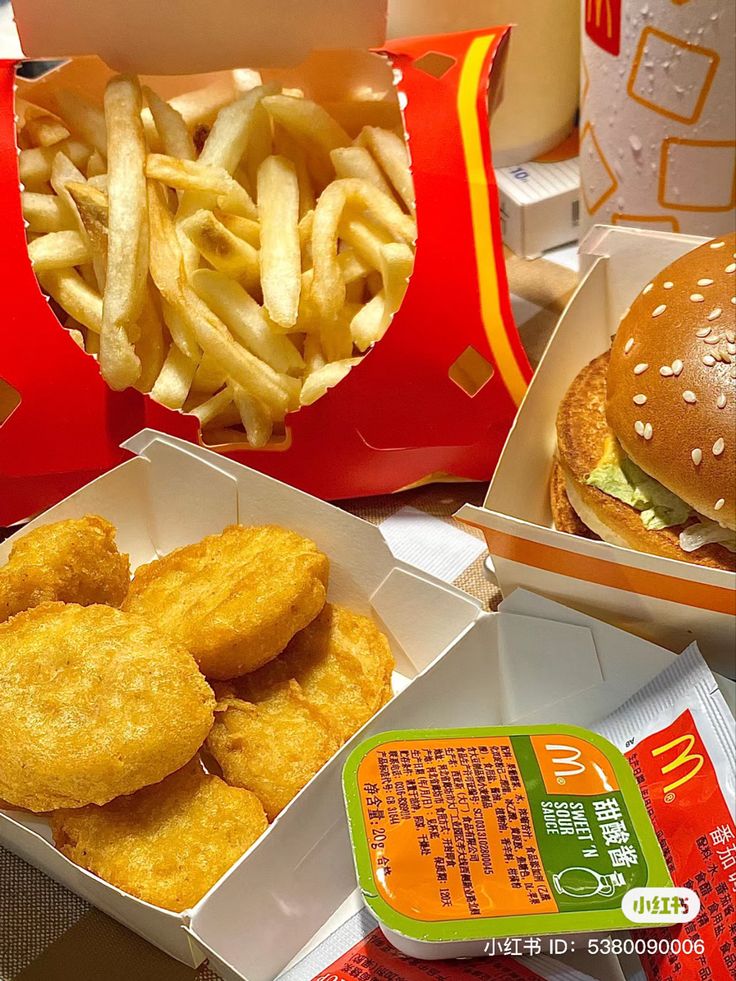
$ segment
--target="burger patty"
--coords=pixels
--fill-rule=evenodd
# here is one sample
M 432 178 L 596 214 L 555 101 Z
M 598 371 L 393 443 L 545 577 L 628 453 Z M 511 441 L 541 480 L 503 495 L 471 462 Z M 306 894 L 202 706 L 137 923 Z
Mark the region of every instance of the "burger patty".
M 601 458 L 607 438 L 614 435 L 606 419 L 606 381 L 610 356 L 608 352 L 594 360 L 581 371 L 573 382 L 559 408 L 557 420 L 558 455 L 559 467 L 567 484 L 572 483 L 576 497 L 601 525 L 610 530 L 612 539 L 624 541 L 631 549 L 714 568 L 736 571 L 736 555 L 717 544 L 708 544 L 692 553 L 685 553 L 678 542 L 682 526 L 648 531 L 641 520 L 640 511 L 584 482 Z M 559 488 L 559 476 L 553 475 L 550 492 L 553 517 L 558 530 L 573 532 L 567 509 L 574 510 L 568 496 L 563 503 Z

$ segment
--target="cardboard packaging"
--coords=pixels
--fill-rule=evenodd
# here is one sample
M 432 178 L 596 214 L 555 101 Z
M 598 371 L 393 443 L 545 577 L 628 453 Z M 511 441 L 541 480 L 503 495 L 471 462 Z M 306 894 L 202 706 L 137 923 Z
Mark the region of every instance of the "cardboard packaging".
M 133 567 L 235 522 L 282 524 L 312 538 L 331 558 L 330 599 L 374 616 L 390 638 L 397 662 L 396 697 L 335 756 L 278 817 L 261 838 L 194 908 L 180 915 L 151 907 L 76 866 L 54 848 L 44 818 L 16 810 L 0 811 L 0 843 L 180 961 L 194 966 L 206 958 L 226 981 L 273 981 L 289 962 L 298 960 L 355 910 L 355 876 L 341 792 L 341 768 L 354 740 L 397 727 L 460 726 L 554 721 L 587 726 L 611 712 L 673 660 L 668 652 L 545 600 L 519 591 L 499 614 L 484 612 L 473 598 L 393 559 L 376 527 L 228 459 L 165 434 L 144 430 L 126 444 L 131 458 L 62 501 L 19 533 L 64 518 L 97 512 L 117 525 L 119 546 L 130 553 Z M 622 977 L 598 956 L 590 973 L 607 981 Z M 0 562 L 6 559 L 14 538 L 0 546 Z
M 514 324 L 507 288 L 488 134 L 489 84 L 497 95 L 496 69 L 502 67 L 508 28 L 398 42 L 388 51 L 366 50 L 380 40 L 386 0 L 364 0 L 350 7 L 352 28 L 341 35 L 347 8 L 343 2 L 311 5 L 305 26 L 286 3 L 233 4 L 217 0 L 204 7 L 189 0 L 172 10 L 137 0 L 122 6 L 68 0 L 70 19 L 59 34 L 36 0 L 15 0 L 21 39 L 30 57 L 98 52 L 118 68 L 174 73 L 237 66 L 273 66 L 262 74 L 302 87 L 308 96 L 334 101 L 358 97 L 381 101 L 397 89 L 413 164 L 419 231 L 416 264 L 403 305 L 385 336 L 347 378 L 316 403 L 287 418 L 287 439 L 264 450 L 223 448 L 224 454 L 326 499 L 391 492 L 445 474 L 473 480 L 489 478 L 531 373 Z M 5 219 L 0 230 L 0 248 L 5 258 L 0 273 L 4 305 L 0 393 L 0 525 L 31 516 L 126 458 L 119 444 L 147 424 L 199 444 L 198 420 L 163 408 L 133 390 L 110 392 L 95 365 L 63 331 L 36 284 L 27 256 L 20 206 L 13 110 L 15 63 L 0 60 L 0 201 Z M 62 83 L 100 94 L 109 71 L 95 58 L 77 58 L 44 78 L 23 85 L 23 94 L 37 102 L 52 98 L 54 88 Z M 166 96 L 203 85 L 203 78 L 173 74 L 149 80 Z
M 711 236 L 731 232 L 736 211 L 736 116 L 731 109 L 736 81 L 736 7 L 731 0 L 708 0 L 704 3 L 688 3 L 681 0 L 583 0 L 581 120 L 582 229 L 584 233 L 597 222 Z
M 556 445 L 556 415 L 560 403 L 574 377 L 584 365 L 607 350 L 624 312 L 646 283 L 672 261 L 702 243 L 703 239 L 663 232 L 607 227 L 594 228 L 581 245 L 581 256 L 587 273 L 571 300 L 552 337 L 505 446 L 483 507 L 463 506 L 457 517 L 484 530 L 495 571 L 504 595 L 521 586 L 539 592 L 653 640 L 673 650 L 681 650 L 695 638 L 712 668 L 728 676 L 733 674 L 733 652 L 736 647 L 736 575 L 564 534 L 553 528 L 549 500 L 549 481 Z
M 498 187 L 503 241 L 516 254 L 528 259 L 538 258 L 544 251 L 575 241 L 579 232 L 580 184 L 579 159 L 575 158 L 551 162 L 534 161 L 512 167 L 496 168 L 496 179 Z

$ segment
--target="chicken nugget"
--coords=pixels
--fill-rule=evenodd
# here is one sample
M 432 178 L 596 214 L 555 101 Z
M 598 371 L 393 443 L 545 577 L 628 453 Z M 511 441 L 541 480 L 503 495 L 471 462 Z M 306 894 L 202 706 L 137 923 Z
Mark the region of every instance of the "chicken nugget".
M 395 663 L 387 640 L 371 619 L 336 605 L 326 604 L 319 616 L 295 636 L 282 654 L 257 671 L 231 683 L 233 693 L 238 697 L 251 702 L 261 702 L 273 685 L 292 679 L 298 682 L 305 698 L 329 720 L 330 727 L 341 744 L 346 741 L 389 700 L 392 694 L 391 679 Z
M 99 804 L 157 782 L 193 758 L 206 736 L 213 722 L 214 696 L 190 654 L 180 645 L 149 627 L 143 619 L 106 606 L 84 606 L 47 603 L 19 614 L 0 627 L 0 797 L 14 805 L 34 811 Z
M 193 654 L 205 676 L 224 681 L 253 671 L 278 655 L 297 632 L 310 623 L 324 607 L 329 569 L 328 559 L 311 541 L 278 526 L 247 527 L 234 525 L 215 535 L 179 549 L 137 570 L 122 609 L 144 616 L 148 622 L 171 635 Z
M 46 602 L 57 601 L 82 605 L 100 604 L 120 606 L 130 585 L 129 555 L 118 552 L 115 542 L 115 527 L 100 516 L 88 515 L 78 519 L 69 519 L 38 527 L 14 542 L 7 564 L 0 569 L 0 623 L 20 612 Z
M 217 704 L 214 724 L 206 743 L 207 748 L 222 770 L 224 779 L 230 784 L 250 790 L 261 800 L 269 820 L 273 820 L 338 749 L 340 744 L 331 730 L 328 719 L 306 700 L 297 681 L 288 681 L 271 687 L 264 699 L 256 704 L 234 698 L 226 698 Z
M 220 778 L 204 773 L 198 759 L 194 760 L 159 783 L 104 805 L 57 811 L 50 816 L 54 841 L 58 849 L 72 861 L 128 893 L 156 906 L 176 912 L 191 908 L 243 854 L 268 826 L 262 805 L 255 795 L 246 790 L 229 786 Z

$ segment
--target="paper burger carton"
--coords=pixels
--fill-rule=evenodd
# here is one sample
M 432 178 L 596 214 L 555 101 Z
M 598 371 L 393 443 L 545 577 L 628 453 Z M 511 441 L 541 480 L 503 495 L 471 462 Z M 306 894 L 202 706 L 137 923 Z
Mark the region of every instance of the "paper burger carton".
M 663 268 L 705 240 L 663 232 L 600 226 L 592 230 L 581 246 L 582 265 L 587 272 L 555 330 L 508 439 L 483 507 L 463 506 L 457 517 L 484 530 L 495 571 L 504 595 L 521 585 L 600 617 L 677 651 L 695 638 L 712 666 L 726 675 L 733 676 L 733 653 L 736 648 L 736 574 L 673 560 L 563 533 L 553 528 L 549 493 L 550 477 L 557 443 L 556 422 L 558 407 L 573 379 L 586 364 L 608 350 L 621 318 L 635 297 Z
M 296 962 L 356 909 L 355 875 L 341 791 L 342 764 L 358 739 L 397 728 L 458 727 L 555 722 L 589 726 L 610 713 L 674 659 L 669 652 L 528 593 L 518 592 L 501 613 L 487 613 L 473 598 L 393 558 L 376 527 L 264 475 L 180 439 L 146 429 L 126 443 L 130 458 L 56 505 L 14 537 L 52 521 L 96 512 L 116 525 L 119 548 L 130 553 L 132 567 L 235 523 L 278 523 L 313 539 L 331 558 L 329 599 L 374 617 L 389 638 L 396 660 L 395 697 L 323 767 L 245 854 L 196 906 L 180 915 L 150 906 L 78 867 L 54 847 L 45 818 L 18 810 L 0 810 L 0 843 L 181 962 L 196 966 L 206 958 L 225 981 L 273 981 L 290 962 Z M 608 980 L 622 976 L 605 957 L 590 958 L 589 974 Z M 0 562 L 6 560 L 13 538 L 0 546 Z
M 23 49 L 29 58 L 73 57 L 36 82 L 16 80 L 16 61 L 0 61 L 0 200 L 5 218 L 0 233 L 3 261 L 0 278 L 4 306 L 0 383 L 0 525 L 30 516 L 126 458 L 121 442 L 145 425 L 203 445 L 198 418 L 165 408 L 133 389 L 109 391 L 93 358 L 85 354 L 62 327 L 37 284 L 27 254 L 19 191 L 14 96 L 51 107 L 59 87 L 71 87 L 98 101 L 113 71 L 152 73 L 141 78 L 168 98 L 209 84 L 236 93 L 238 68 L 245 65 L 334 107 L 356 99 L 372 105 L 378 116 L 398 98 L 412 163 L 418 230 L 415 264 L 403 303 L 384 337 L 349 375 L 318 401 L 286 416 L 285 432 L 263 449 L 218 443 L 216 451 L 327 499 L 390 492 L 443 475 L 473 480 L 489 478 L 531 373 L 513 321 L 507 289 L 488 132 L 488 105 L 498 94 L 508 28 L 393 42 L 384 48 L 385 0 L 309 4 L 295 15 L 291 4 L 258 2 L 248 4 L 181 2 L 174 8 L 136 0 L 119 7 L 82 0 L 56 5 L 53 19 L 39 0 L 16 0 L 14 7 Z

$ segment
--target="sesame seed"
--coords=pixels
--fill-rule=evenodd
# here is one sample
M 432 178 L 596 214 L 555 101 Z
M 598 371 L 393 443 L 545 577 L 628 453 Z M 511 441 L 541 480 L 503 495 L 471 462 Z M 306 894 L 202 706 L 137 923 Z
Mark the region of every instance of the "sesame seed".
M 663 283 L 663 287 L 665 290 L 669 290 L 673 288 L 674 284 L 672 281 L 667 281 Z
M 723 241 L 718 241 L 720 242 L 715 242 L 710 244 L 710 248 L 716 250 L 714 249 L 719 249 L 723 247 L 726 243 Z
M 642 291 L 642 295 L 647 295 L 653 288 L 654 284 L 650 282 Z
M 665 312 L 667 308 L 665 304 L 659 304 L 652 312 L 652 317 L 655 318 L 661 316 Z
M 707 345 L 715 345 L 720 343 L 721 337 L 717 335 L 713 336 L 713 335 L 704 339 L 704 343 Z
M 633 397 L 633 403 L 639 406 L 646 404 L 647 400 L 647 396 L 643 394 L 638 394 Z
M 726 337 L 728 342 L 732 343 L 736 343 L 736 331 L 730 329 L 725 331 Z
M 725 393 L 722 393 L 719 397 L 717 401 L 717 408 L 722 409 L 726 407 L 727 401 L 727 397 Z
M 725 271 L 727 274 L 731 274 L 735 272 L 736 272 L 736 262 L 733 262 L 726 266 Z
M 697 285 L 701 287 L 706 287 L 712 285 L 714 281 L 712 279 L 705 278 L 698 280 Z
M 715 503 L 714 508 L 716 511 L 720 511 L 725 505 L 725 499 L 721 498 Z
M 627 340 L 624 349 L 624 354 L 628 354 L 633 346 L 634 342 L 634 338 L 632 337 Z
M 690 390 L 683 391 L 683 398 L 686 403 L 690 404 L 694 404 L 698 401 L 695 393 Z
M 725 449 L 725 441 L 723 438 L 719 438 L 714 444 L 712 449 L 713 455 L 717 457 L 721 455 Z
M 700 465 L 702 461 L 702 450 L 699 448 L 697 448 L 692 451 L 691 455 L 693 462 L 696 466 Z
M 662 366 L 660 369 L 660 375 L 663 377 L 671 377 L 673 374 L 673 369 L 669 366 Z
M 696 336 L 701 339 L 707 337 L 711 332 L 711 327 L 703 327 L 696 332 Z
M 672 364 L 672 370 L 675 377 L 679 377 L 682 372 L 684 365 L 682 361 L 677 358 Z
M 653 433 L 653 428 L 650 422 L 645 425 L 643 436 L 648 441 L 652 439 Z
M 717 320 L 722 314 L 722 308 L 714 308 L 707 316 L 708 321 L 712 321 Z
M 649 367 L 648 363 L 640 363 L 635 366 L 634 370 L 634 374 L 639 375 L 645 372 Z
M 730 355 L 736 354 L 736 343 L 731 343 L 730 341 L 727 345 L 727 350 Z
M 640 436 L 644 435 L 645 428 L 643 421 L 637 420 L 634 425 L 635 432 Z
M 704 356 L 702 360 L 705 365 L 710 366 L 714 366 L 716 363 L 716 359 L 711 355 L 709 354 Z

